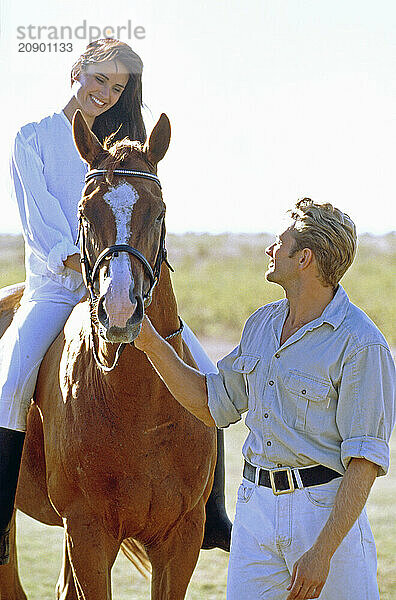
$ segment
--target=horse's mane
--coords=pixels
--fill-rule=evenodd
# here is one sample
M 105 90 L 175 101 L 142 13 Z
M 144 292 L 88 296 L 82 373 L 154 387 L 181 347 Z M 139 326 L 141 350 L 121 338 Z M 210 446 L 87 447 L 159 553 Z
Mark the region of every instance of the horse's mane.
M 121 140 L 112 141 L 116 132 L 106 138 L 104 142 L 104 148 L 108 153 L 101 164 L 101 168 L 108 170 L 107 177 L 108 181 L 111 182 L 114 169 L 121 167 L 130 157 L 134 155 L 144 160 L 145 160 L 144 148 L 142 143 L 138 141 L 132 141 L 128 138 L 124 138 Z

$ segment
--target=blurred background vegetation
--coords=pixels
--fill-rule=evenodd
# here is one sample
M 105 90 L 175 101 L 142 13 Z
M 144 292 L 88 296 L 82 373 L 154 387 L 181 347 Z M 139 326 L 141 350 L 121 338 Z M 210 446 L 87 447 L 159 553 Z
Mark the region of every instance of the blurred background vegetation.
M 173 278 L 180 313 L 197 334 L 202 337 L 228 340 L 237 343 L 245 320 L 258 307 L 283 296 L 281 288 L 265 281 L 264 275 L 268 262 L 264 249 L 273 241 L 270 234 L 224 234 L 218 235 L 187 233 L 182 235 L 168 234 L 167 241 L 169 259 L 175 270 Z M 396 304 L 394 300 L 396 293 L 395 263 L 396 255 L 396 231 L 383 236 L 361 235 L 355 262 L 341 281 L 352 301 L 365 311 L 382 331 L 390 344 L 396 346 Z M 0 287 L 23 280 L 24 276 L 22 236 L 0 235 Z

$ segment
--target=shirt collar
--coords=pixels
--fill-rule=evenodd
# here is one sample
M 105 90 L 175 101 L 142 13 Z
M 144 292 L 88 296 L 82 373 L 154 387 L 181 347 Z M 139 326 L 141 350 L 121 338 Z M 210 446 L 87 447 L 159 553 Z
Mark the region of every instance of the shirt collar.
M 348 297 L 343 287 L 339 283 L 333 298 L 325 308 L 320 317 L 319 317 L 310 323 L 315 328 L 324 323 L 329 323 L 335 330 L 340 326 L 346 315 L 350 302 Z M 289 302 L 285 297 L 279 304 L 274 314 L 274 317 L 283 313 L 289 309 Z
M 54 115 L 59 116 L 63 121 L 70 131 L 72 130 L 72 125 L 66 116 L 63 110 L 58 113 L 54 113 Z
M 331 325 L 335 330 L 340 326 L 346 315 L 350 302 L 348 297 L 343 287 L 339 284 L 333 298 L 324 310 L 319 320 L 323 323 L 325 322 Z

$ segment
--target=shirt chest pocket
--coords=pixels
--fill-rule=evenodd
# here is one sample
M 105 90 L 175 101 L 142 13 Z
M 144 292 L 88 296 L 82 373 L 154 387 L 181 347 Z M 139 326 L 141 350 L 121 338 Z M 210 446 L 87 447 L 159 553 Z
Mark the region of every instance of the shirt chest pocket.
M 232 370 L 242 375 L 244 383 L 246 395 L 248 399 L 249 408 L 254 409 L 256 402 L 255 395 L 256 397 L 257 387 L 258 370 L 257 366 L 260 360 L 260 356 L 254 355 L 242 355 L 235 360 L 232 366 Z
M 332 414 L 329 401 L 331 385 L 329 382 L 314 377 L 292 369 L 285 377 L 284 384 L 286 391 L 282 400 L 282 417 L 288 425 L 297 430 L 315 433 L 321 433 L 328 427 Z

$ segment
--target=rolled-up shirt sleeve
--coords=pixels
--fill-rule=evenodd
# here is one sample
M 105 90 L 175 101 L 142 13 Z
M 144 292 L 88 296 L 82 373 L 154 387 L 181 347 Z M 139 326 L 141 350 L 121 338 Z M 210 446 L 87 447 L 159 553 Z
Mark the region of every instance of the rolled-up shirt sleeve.
M 364 458 L 378 465 L 378 475 L 385 475 L 389 467 L 389 439 L 395 423 L 395 367 L 390 350 L 386 346 L 379 344 L 372 344 L 361 349 L 357 352 L 345 363 L 339 393 L 336 421 L 342 438 L 341 449 L 341 461 L 346 469 L 351 458 Z
M 32 251 L 41 261 L 45 262 L 48 270 L 57 275 L 66 275 L 70 270 L 62 263 L 67 257 L 80 252 L 73 239 L 71 229 L 59 201 L 48 191 L 44 175 L 44 166 L 39 154 L 34 146 L 34 128 L 26 136 L 20 131 L 16 136 L 11 157 L 10 167 L 12 183 L 21 219 L 25 239 Z
M 208 404 L 209 410 L 218 428 L 225 428 L 241 419 L 241 414 L 247 410 L 248 406 L 248 398 L 246 392 L 245 380 L 242 373 L 233 370 L 233 364 L 240 355 L 240 348 L 238 345 L 232 352 L 217 363 L 218 373 L 209 373 L 205 375 L 208 394 Z

